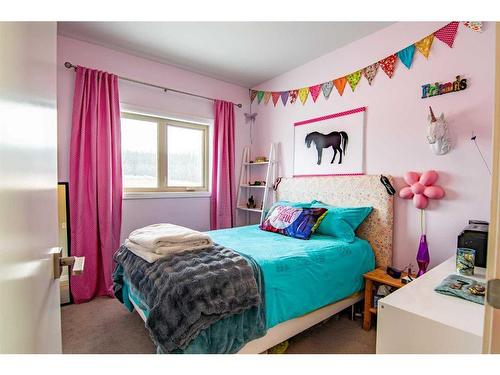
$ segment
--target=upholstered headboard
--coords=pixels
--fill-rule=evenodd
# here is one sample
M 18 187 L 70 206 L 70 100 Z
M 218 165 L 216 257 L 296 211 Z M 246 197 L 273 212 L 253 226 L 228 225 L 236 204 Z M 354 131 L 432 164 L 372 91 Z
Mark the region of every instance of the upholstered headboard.
M 389 195 L 380 181 L 380 176 L 370 175 L 361 176 L 336 176 L 283 178 L 278 187 L 277 200 L 302 201 L 309 201 L 315 199 L 334 206 L 344 207 L 373 206 L 373 211 L 361 225 L 356 232 L 359 237 L 367 240 L 371 245 L 375 253 L 377 266 L 385 267 L 392 264 L 393 222 L 393 197 Z M 393 179 L 389 176 L 389 180 L 393 183 Z

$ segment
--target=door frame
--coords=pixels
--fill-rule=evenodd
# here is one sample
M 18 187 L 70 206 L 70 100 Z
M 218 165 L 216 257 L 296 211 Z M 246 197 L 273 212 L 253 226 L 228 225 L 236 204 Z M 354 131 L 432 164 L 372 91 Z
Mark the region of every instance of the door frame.
M 500 170 L 500 69 L 500 22 L 495 22 L 496 32 L 495 77 L 494 118 L 492 140 L 492 152 L 493 158 L 491 188 L 491 207 L 489 231 L 487 265 L 486 276 L 487 280 L 494 279 L 500 279 Z M 485 302 L 485 315 L 483 337 L 483 353 L 500 353 L 500 318 L 500 309 L 495 309 Z

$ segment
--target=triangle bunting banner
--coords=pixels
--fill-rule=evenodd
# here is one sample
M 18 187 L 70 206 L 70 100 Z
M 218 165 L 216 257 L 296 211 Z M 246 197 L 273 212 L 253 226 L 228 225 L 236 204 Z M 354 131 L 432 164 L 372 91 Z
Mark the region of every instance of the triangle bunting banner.
M 337 90 L 340 96 L 342 96 L 347 82 L 347 78 L 346 77 L 342 77 L 332 81 Z
M 258 91 L 257 94 L 257 100 L 258 104 L 260 104 L 264 96 L 264 92 L 262 91 Z
M 454 21 L 447 24 L 431 34 L 417 41 L 403 49 L 348 75 L 337 78 L 318 84 L 298 89 L 294 89 L 286 91 L 265 91 L 249 89 L 250 105 L 257 99 L 258 105 L 263 101 L 266 106 L 271 99 L 275 108 L 280 100 L 285 107 L 287 103 L 294 104 L 299 99 L 304 106 L 309 96 L 315 104 L 321 92 L 327 101 L 332 93 L 334 86 L 339 94 L 342 97 L 347 83 L 348 83 L 354 93 L 363 75 L 371 86 L 374 84 L 379 68 L 391 79 L 395 72 L 397 61 L 399 60 L 404 64 L 407 69 L 411 69 L 415 55 L 415 50 L 417 50 L 426 58 L 428 59 L 435 37 L 452 48 L 455 41 L 460 23 L 475 32 L 482 32 L 483 23 L 478 21 L 466 21 L 460 22 Z
M 363 69 L 363 74 L 364 76 L 367 80 L 370 86 L 372 83 L 372 82 L 376 75 L 378 70 L 379 64 L 378 62 L 368 66 Z
M 298 90 L 298 92 L 299 98 L 302 104 L 304 105 L 307 100 L 309 93 L 309 89 L 310 88 L 306 87 Z
M 403 63 L 409 70 L 412 64 L 415 48 L 415 44 L 413 44 L 398 52 L 397 54 L 402 63 Z
M 361 70 L 359 70 L 350 74 L 346 77 L 349 84 L 353 92 L 358 84 L 361 78 Z
M 321 86 L 322 91 L 325 98 L 326 99 L 328 99 L 333 88 L 333 82 L 331 81 L 330 81 L 323 83 Z
M 278 101 L 280 97 L 280 92 L 272 92 L 272 101 L 274 106 L 276 107 Z
M 321 90 L 321 85 L 319 84 L 317 85 L 311 86 L 309 87 L 309 91 L 313 100 L 313 102 L 316 102 L 317 99 Z
M 397 56 L 398 55 L 394 54 L 387 57 L 379 62 L 381 69 L 386 73 L 389 78 L 393 78 L 392 77 L 394 73 L 395 65 L 397 61 Z
M 451 48 L 453 47 L 453 44 L 457 33 L 459 22 L 451 22 L 434 33 L 435 37 L 445 43 Z
M 430 51 L 434 38 L 434 34 L 432 34 L 414 44 L 417 49 L 424 57 L 428 58 Z
M 289 93 L 288 91 L 285 91 L 281 92 L 281 99 L 284 107 L 285 105 L 286 107 L 287 100 L 288 102 Z
M 250 99 L 252 104 L 257 94 L 257 91 L 255 90 L 250 90 Z

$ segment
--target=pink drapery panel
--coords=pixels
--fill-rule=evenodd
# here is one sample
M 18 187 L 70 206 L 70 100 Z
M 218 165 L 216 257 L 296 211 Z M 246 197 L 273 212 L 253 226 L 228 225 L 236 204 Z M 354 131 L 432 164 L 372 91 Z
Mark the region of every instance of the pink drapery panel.
M 215 117 L 214 122 L 213 151 L 211 206 L 211 230 L 233 227 L 234 223 L 234 188 L 235 134 L 235 130 L 234 107 L 233 103 L 219 100 L 214 100 L 214 113 Z
M 119 247 L 122 209 L 122 177 L 121 154 L 120 111 L 118 88 L 118 76 L 77 66 L 73 104 L 72 127 L 70 150 L 70 175 L 69 179 L 71 238 L 71 254 L 77 256 L 85 256 L 85 268 L 83 274 L 71 279 L 71 292 L 76 303 L 85 302 L 97 296 L 113 296 L 112 283 L 113 252 Z

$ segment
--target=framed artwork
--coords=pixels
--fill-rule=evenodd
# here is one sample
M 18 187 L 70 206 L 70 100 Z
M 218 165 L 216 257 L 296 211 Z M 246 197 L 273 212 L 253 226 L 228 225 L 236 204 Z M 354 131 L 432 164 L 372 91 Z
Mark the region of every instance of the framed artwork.
M 357 175 L 364 175 L 364 127 L 366 106 L 354 109 L 294 123 L 294 177 L 307 176 Z

